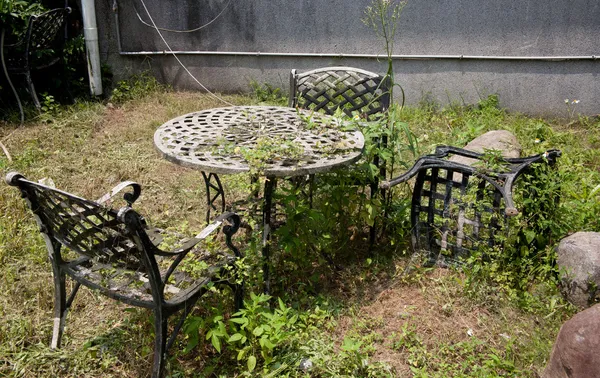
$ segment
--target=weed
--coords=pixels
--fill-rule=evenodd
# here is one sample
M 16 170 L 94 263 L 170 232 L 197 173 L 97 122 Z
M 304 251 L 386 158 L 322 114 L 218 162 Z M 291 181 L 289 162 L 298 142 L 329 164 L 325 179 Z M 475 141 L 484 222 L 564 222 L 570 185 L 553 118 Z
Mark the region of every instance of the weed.
M 154 76 L 148 72 L 144 72 L 140 74 L 133 75 L 128 79 L 119 81 L 114 88 L 110 97 L 111 101 L 116 104 L 120 104 L 125 102 L 142 98 L 147 95 L 159 91 L 165 91 L 167 88 L 159 83 Z
M 273 86 L 267 83 L 261 84 L 254 80 L 250 80 L 250 86 L 252 90 L 255 101 L 260 104 L 264 104 L 286 106 L 288 102 L 287 96 L 283 94 L 281 89 Z
M 594 123 L 575 125 L 512 114 L 484 102 L 475 106 L 445 109 L 429 105 L 425 108 L 405 108 L 393 114 L 403 140 L 402 154 L 394 163 L 400 172 L 414 160 L 401 128 L 405 127 L 418 137 L 418 150 L 427 151 L 439 144 L 457 144 L 499 125 L 517 135 L 526 156 L 556 147 L 564 152 L 554 169 L 541 165 L 519 179 L 532 185 L 515 189 L 515 199 L 521 213 L 504 233 L 506 249 L 485 250 L 472 256 L 471 270 L 444 270 L 414 266 L 404 255 L 410 233 L 410 185 L 392 194 L 389 212 L 396 222 L 369 254 L 366 242 L 366 227 L 382 212 L 383 203 L 371 202 L 369 192 L 354 184 L 370 167 L 353 177 L 347 169 L 318 177 L 319 190 L 311 206 L 301 187 L 283 184 L 276 190 L 277 214 L 287 220 L 273 235 L 273 299 L 258 294 L 246 297 L 246 311 L 232 315 L 229 298 L 209 292 L 196 307 L 184 331 L 172 347 L 171 376 L 389 377 L 394 376 L 522 376 L 544 366 L 560 324 L 574 312 L 556 289 L 553 246 L 564 234 L 579 230 L 599 231 L 600 176 L 599 129 Z M 135 100 L 121 103 L 128 111 L 80 101 L 52 115 L 50 125 L 37 119 L 25 127 L 0 130 L 12 137 L 2 140 L 13 156 L 12 163 L 0 156 L 0 171 L 18 170 L 32 178 L 51 177 L 58 186 L 94 199 L 119 182 L 128 179 L 141 182 L 144 189 L 139 201 L 152 225 L 179 224 L 178 231 L 198 230 L 204 222 L 205 203 L 197 172 L 172 165 L 155 153 L 151 141 L 155 128 L 167 119 L 199 109 L 222 106 L 203 94 L 173 92 L 133 91 Z M 87 290 L 80 291 L 69 314 L 63 350 L 51 351 L 47 346 L 51 334 L 52 282 L 43 241 L 15 188 L 0 185 L 0 267 L 0 314 L 4 320 L 0 328 L 0 376 L 145 376 L 151 363 L 152 323 L 144 319 L 146 312 L 128 310 Z M 254 219 L 247 217 L 254 230 L 249 233 L 243 270 L 249 291 L 261 291 L 261 236 Z M 235 201 L 248 195 L 248 175 L 222 176 L 228 197 Z M 474 336 L 468 336 L 460 328 L 465 323 L 475 330 Z M 229 102 L 240 103 L 250 101 L 245 97 L 229 97 Z M 430 277 L 443 273 L 448 279 L 443 283 Z M 199 272 L 201 265 L 189 264 L 189 272 Z M 498 163 L 490 153 L 488 165 Z

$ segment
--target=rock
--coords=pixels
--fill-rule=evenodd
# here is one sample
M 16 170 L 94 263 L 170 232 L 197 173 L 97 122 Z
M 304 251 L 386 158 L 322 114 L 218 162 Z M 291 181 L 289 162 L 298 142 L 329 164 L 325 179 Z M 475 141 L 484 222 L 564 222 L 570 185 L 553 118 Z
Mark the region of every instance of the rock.
M 490 131 L 474 139 L 465 146 L 464 149 L 480 153 L 484 153 L 484 149 L 493 149 L 502 151 L 502 156 L 506 158 L 519 158 L 522 149 L 515 135 L 508 131 L 504 130 L 493 130 L 495 131 Z M 467 165 L 472 164 L 477 160 L 455 155 L 450 157 L 448 160 Z
M 561 240 L 557 248 L 557 263 L 561 277 L 561 292 L 569 302 L 580 308 L 585 308 L 594 303 L 600 287 L 600 233 L 596 232 L 578 232 Z
M 600 377 L 600 353 L 597 352 L 600 348 L 600 304 L 599 304 L 577 314 L 562 325 L 551 353 L 549 361 L 542 375 L 542 378 L 579 378 Z
M 306 358 L 302 358 L 300 362 L 299 367 L 300 370 L 305 373 L 309 371 L 313 368 L 313 364 L 311 360 Z

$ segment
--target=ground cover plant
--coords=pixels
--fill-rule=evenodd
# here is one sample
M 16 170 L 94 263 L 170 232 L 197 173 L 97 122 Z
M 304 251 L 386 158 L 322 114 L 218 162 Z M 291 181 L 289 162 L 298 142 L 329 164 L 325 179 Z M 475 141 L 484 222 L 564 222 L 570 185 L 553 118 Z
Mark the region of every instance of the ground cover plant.
M 403 150 L 402 161 L 406 164 L 440 144 L 461 145 L 491 129 L 507 129 L 516 134 L 527 156 L 554 147 L 564 151 L 556 169 L 532 177 L 533 185 L 518 190 L 517 199 L 525 212 L 510 225 L 515 230 L 506 249 L 488 252 L 490 259 L 475 255 L 464 270 L 423 267 L 410 251 L 408 211 L 409 185 L 390 193 L 389 226 L 372 250 L 368 245 L 368 224 L 383 212 L 380 204 L 371 205 L 361 188 L 336 185 L 322 192 L 312 209 L 292 187 L 280 187 L 277 199 L 284 202 L 287 222 L 274 236 L 272 297 L 263 296 L 257 231 L 243 236 L 247 290 L 245 310 L 234 314 L 229 292 L 214 292 L 199 304 L 171 351 L 169 376 L 264 376 L 361 377 L 532 376 L 544 366 L 560 324 L 575 312 L 558 294 L 553 247 L 561 237 L 578 230 L 600 230 L 596 215 L 600 209 L 600 124 L 597 118 L 571 116 L 565 120 L 549 120 L 508 113 L 498 107 L 498 98 L 491 96 L 474 105 L 454 105 L 443 108 L 430 102 L 396 111 L 394 121 L 412 130 L 418 150 Z M 109 104 L 85 103 L 59 107 L 21 126 L 7 122 L 0 125 L 0 138 L 12 158 L 0 154 L 0 174 L 16 170 L 33 179 L 52 178 L 57 187 L 94 199 L 124 179 L 142 183 L 142 196 L 136 205 L 154 225 L 172 227 L 189 234 L 201 228 L 204 218 L 204 195 L 198 172 L 173 165 L 160 157 L 152 145 L 153 132 L 164 122 L 184 113 L 223 105 L 211 97 L 199 93 L 172 92 L 144 77 L 122 84 L 119 97 Z M 147 375 L 151 368 L 152 324 L 146 311 L 132 309 L 84 289 L 79 293 L 68 319 L 63 349 L 48 349 L 52 326 L 52 280 L 44 245 L 33 220 L 14 188 L 0 185 L 0 289 L 4 294 L 0 300 L 0 374 L 8 376 L 134 377 Z M 249 189 L 247 176 L 223 176 L 230 199 L 245 197 Z M 241 105 L 265 102 L 264 96 L 226 96 L 227 101 Z M 552 202 L 558 192 L 560 203 Z

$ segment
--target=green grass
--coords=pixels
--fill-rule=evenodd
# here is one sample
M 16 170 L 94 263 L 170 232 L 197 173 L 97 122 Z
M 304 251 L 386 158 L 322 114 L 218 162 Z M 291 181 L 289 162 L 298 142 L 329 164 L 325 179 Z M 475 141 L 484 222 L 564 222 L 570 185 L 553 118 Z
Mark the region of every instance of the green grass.
M 307 320 L 304 326 L 291 326 L 291 317 L 285 319 L 289 329 L 274 352 L 274 362 L 263 372 L 262 358 L 253 373 L 248 373 L 246 362 L 237 362 L 237 346 L 224 340 L 221 354 L 203 337 L 211 324 L 200 327 L 200 343 L 188 353 L 183 353 L 190 336 L 181 335 L 171 351 L 169 373 L 173 376 L 265 376 L 270 369 L 272 376 L 304 376 L 295 367 L 302 358 L 311 358 L 315 367 L 305 376 L 324 377 L 347 376 L 487 377 L 504 376 L 532 376 L 543 368 L 560 324 L 574 312 L 560 297 L 550 274 L 538 274 L 527 288 L 527 295 L 517 294 L 492 279 L 490 291 L 477 291 L 468 285 L 470 272 L 414 267 L 408 252 L 408 240 L 393 245 L 380 243 L 373 254 L 367 253 L 365 228 L 346 218 L 348 235 L 353 234 L 333 255 L 341 270 L 330 267 L 309 244 L 325 243 L 314 233 L 303 234 L 302 245 L 275 244 L 275 294 Z M 154 131 L 163 122 L 185 113 L 224 105 L 203 94 L 172 92 L 148 86 L 142 95 L 130 86 L 117 107 L 94 103 L 82 103 L 47 114 L 20 127 L 15 124 L 0 124 L 0 138 L 12 155 L 12 162 L 0 154 L 0 174 L 16 170 L 33 179 L 52 178 L 57 187 L 94 199 L 124 179 L 142 183 L 142 195 L 136 206 L 154 225 L 200 230 L 205 216 L 204 194 L 199 172 L 178 167 L 161 158 L 151 142 Z M 123 306 L 86 289 L 80 291 L 69 316 L 62 350 L 52 351 L 48 347 L 52 329 L 52 278 L 45 247 L 32 218 L 15 189 L 0 184 L 0 292 L 0 375 L 20 377 L 56 376 L 75 377 L 135 377 L 149 374 L 152 355 L 152 324 L 147 312 Z M 548 120 L 509 113 L 496 107 L 492 97 L 475 106 L 440 109 L 433 103 L 405 109 L 400 116 L 419 138 L 420 154 L 429 153 L 439 144 L 463 145 L 476 136 L 493 129 L 507 129 L 516 134 L 526 156 L 554 147 L 564 151 L 556 170 L 562 181 L 560 210 L 563 215 L 560 231 L 599 230 L 600 194 L 593 189 L 600 184 L 600 122 L 595 118 L 579 117 L 573 120 Z M 202 320 L 221 314 L 231 317 L 229 293 L 211 293 L 193 314 Z M 261 285 L 255 245 L 246 246 L 249 266 L 248 289 L 259 293 Z M 241 198 L 248 191 L 246 176 L 225 176 L 229 199 Z M 398 236 L 407 237 L 407 212 L 400 211 Z M 229 95 L 227 100 L 236 104 L 250 104 L 265 100 Z M 395 200 L 400 205 L 406 202 L 406 193 L 399 191 Z M 320 219 L 311 224 L 318 230 Z M 481 295 L 494 290 L 494 296 Z

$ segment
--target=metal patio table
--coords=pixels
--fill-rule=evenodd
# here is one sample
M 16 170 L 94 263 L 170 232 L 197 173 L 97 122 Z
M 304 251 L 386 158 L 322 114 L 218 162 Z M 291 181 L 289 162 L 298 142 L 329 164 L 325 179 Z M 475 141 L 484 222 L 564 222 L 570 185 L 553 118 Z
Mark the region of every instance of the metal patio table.
M 267 162 L 259 171 L 260 175 L 266 177 L 263 195 L 263 243 L 262 252 L 264 264 L 263 268 L 266 292 L 270 292 L 269 277 L 269 240 L 271 231 L 272 195 L 278 178 L 310 175 L 329 171 L 334 168 L 350 164 L 358 160 L 361 156 L 364 144 L 364 137 L 360 131 L 347 131 L 342 121 L 334 117 L 305 110 L 286 107 L 264 106 L 236 106 L 232 107 L 215 108 L 187 114 L 168 121 L 157 129 L 154 135 L 154 144 L 167 160 L 180 165 L 200 170 L 206 186 L 207 204 L 207 220 L 210 215 L 210 209 L 225 211 L 225 194 L 218 175 L 250 172 L 251 168 L 240 151 L 254 148 L 259 141 L 267 139 L 289 142 L 298 147 L 300 152 L 286 157 L 275 157 Z

